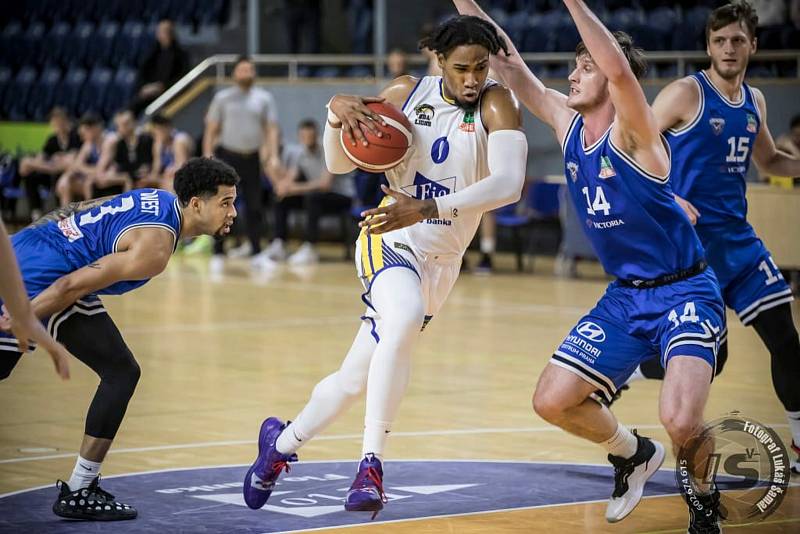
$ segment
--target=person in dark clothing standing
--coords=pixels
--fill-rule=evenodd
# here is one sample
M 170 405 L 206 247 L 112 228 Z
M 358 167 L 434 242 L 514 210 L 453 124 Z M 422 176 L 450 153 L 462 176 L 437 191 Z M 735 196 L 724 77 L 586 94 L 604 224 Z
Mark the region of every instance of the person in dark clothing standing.
M 156 32 L 156 44 L 139 68 L 137 93 L 130 107 L 133 112 L 137 116 L 154 100 L 159 96 L 169 87 L 179 80 L 189 69 L 189 58 L 187 52 L 178 44 L 175 34 L 174 25 L 171 20 L 166 19 L 159 22 Z
M 49 121 L 53 134 L 48 137 L 40 153 L 32 157 L 25 157 L 20 161 L 19 172 L 23 180 L 33 222 L 42 215 L 42 200 L 39 194 L 39 187 L 45 187 L 53 191 L 56 179 L 67 170 L 81 147 L 81 140 L 76 130 L 72 128 L 70 120 L 64 108 L 55 107 L 49 114 Z
M 271 93 L 253 86 L 255 79 L 255 66 L 249 58 L 242 56 L 235 63 L 233 72 L 234 86 L 222 90 L 216 94 L 209 108 L 206 118 L 206 127 L 203 139 L 203 156 L 208 157 L 217 157 L 234 168 L 241 179 L 239 186 L 245 206 L 245 221 L 249 243 L 242 245 L 252 256 L 253 268 L 264 269 L 275 265 L 266 254 L 261 254 L 261 239 L 263 235 L 263 186 L 261 176 L 262 164 L 266 170 L 280 168 L 279 149 L 279 130 L 276 104 Z M 220 273 L 224 266 L 223 243 L 217 240 L 211 263 L 212 273 Z M 238 251 L 240 255 L 245 255 L 244 251 Z

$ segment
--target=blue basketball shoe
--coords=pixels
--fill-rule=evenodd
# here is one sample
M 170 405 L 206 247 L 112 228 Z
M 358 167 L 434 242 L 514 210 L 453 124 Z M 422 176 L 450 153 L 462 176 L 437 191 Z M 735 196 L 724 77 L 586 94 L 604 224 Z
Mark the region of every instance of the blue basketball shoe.
M 245 502 L 250 509 L 260 509 L 267 501 L 271 494 L 277 480 L 282 471 L 289 472 L 290 468 L 288 463 L 297 461 L 297 454 L 286 455 L 279 452 L 276 447 L 278 437 L 287 425 L 277 418 L 271 417 L 263 421 L 259 436 L 259 452 L 255 461 L 246 474 L 243 487 L 243 494 Z
M 372 454 L 367 454 L 360 463 L 358 473 L 346 496 L 345 505 L 345 511 L 373 511 L 372 519 L 374 519 L 387 501 L 382 482 L 383 472 L 381 461 Z

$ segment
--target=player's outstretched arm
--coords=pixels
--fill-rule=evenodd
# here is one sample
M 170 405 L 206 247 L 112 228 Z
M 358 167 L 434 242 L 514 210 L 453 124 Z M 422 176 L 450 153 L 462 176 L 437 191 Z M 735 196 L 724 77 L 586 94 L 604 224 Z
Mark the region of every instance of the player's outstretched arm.
M 753 158 L 759 170 L 765 175 L 791 177 L 800 176 L 800 159 L 777 149 L 767 124 L 767 112 L 766 101 L 760 90 L 753 88 L 753 91 L 759 111 L 761 120 L 761 126 L 756 138 L 753 151 Z
M 142 228 L 132 230 L 126 234 L 119 247 L 125 250 L 107 255 L 94 262 L 60 278 L 32 300 L 34 314 L 41 319 L 47 317 L 64 309 L 82 297 L 101 290 L 121 281 L 144 280 L 158 275 L 165 269 L 173 250 L 174 236 L 166 230 L 155 228 Z
M 3 316 L 0 320 L 0 329 L 9 330 L 18 339 L 20 351 L 24 352 L 28 351 L 30 341 L 34 341 L 47 351 L 53 361 L 57 374 L 63 379 L 69 379 L 69 367 L 68 362 L 69 352 L 52 338 L 34 314 L 23 282 L 12 246 L 2 221 L 0 221 L 0 298 L 4 303 L 4 311 Z
M 482 213 L 518 201 L 524 184 L 527 158 L 527 140 L 521 129 L 521 121 L 519 107 L 510 90 L 500 85 L 487 90 L 481 101 L 481 118 L 488 130 L 488 156 L 489 176 L 457 192 L 434 199 L 418 200 L 399 192 L 383 187 L 384 192 L 397 200 L 392 204 L 362 212 L 365 219 L 359 226 L 368 227 L 370 233 L 383 233 L 408 226 L 428 218 L 457 219 L 460 215 Z
M 616 122 L 622 127 L 614 129 L 612 139 L 622 144 L 621 148 L 638 160 L 637 154 L 641 148 L 653 148 L 663 154 L 663 161 L 658 165 L 661 169 L 648 169 L 659 174 L 666 173 L 668 166 L 668 157 L 666 151 L 661 145 L 660 132 L 654 115 L 647 101 L 643 91 L 622 50 L 614 37 L 591 11 L 582 0 L 564 0 L 590 56 L 597 67 L 608 80 L 610 96 L 616 112 Z
M 652 105 L 652 109 L 655 116 L 659 131 L 664 132 L 671 129 L 680 129 L 693 121 L 698 111 L 700 93 L 698 85 L 689 76 L 672 82 L 659 92 Z M 694 205 L 676 194 L 674 199 L 684 211 L 692 224 L 696 224 L 701 215 Z M 691 184 L 687 184 L 687 189 L 691 189 Z
M 490 56 L 490 66 L 504 84 L 512 90 L 526 108 L 538 118 L 547 124 L 554 130 L 556 137 L 560 142 L 575 112 L 566 106 L 567 99 L 566 95 L 547 87 L 536 77 L 523 60 L 507 34 L 502 29 L 489 15 L 482 10 L 475 0 L 453 0 L 460 14 L 476 16 L 484 19 L 494 25 L 500 35 L 506 42 L 509 52 L 508 56 L 502 53 Z
M 381 93 L 378 97 L 366 97 L 355 95 L 336 94 L 328 104 L 328 114 L 323 136 L 323 142 L 327 169 L 334 174 L 342 174 L 352 171 L 356 165 L 347 157 L 340 143 L 340 135 L 344 133 L 345 141 L 354 144 L 359 143 L 368 144 L 361 129 L 365 129 L 378 136 L 382 135 L 376 127 L 376 123 L 385 124 L 380 116 L 367 107 L 367 103 L 387 101 L 400 109 L 415 86 L 418 80 L 410 76 L 400 76 L 391 82 Z

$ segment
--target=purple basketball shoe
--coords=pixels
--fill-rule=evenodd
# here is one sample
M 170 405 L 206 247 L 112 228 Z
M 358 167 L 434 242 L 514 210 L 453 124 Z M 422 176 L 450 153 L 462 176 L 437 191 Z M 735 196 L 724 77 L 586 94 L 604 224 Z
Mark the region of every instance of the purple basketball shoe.
M 271 494 L 277 480 L 282 471 L 289 472 L 290 468 L 288 462 L 297 462 L 297 454 L 286 455 L 279 452 L 276 447 L 277 438 L 287 426 L 279 418 L 271 417 L 263 422 L 259 436 L 259 452 L 255 461 L 246 474 L 243 487 L 243 494 L 245 502 L 250 509 L 260 509 L 267 501 Z
M 372 454 L 367 454 L 360 463 L 358 473 L 346 496 L 345 507 L 346 511 L 373 511 L 372 519 L 374 519 L 387 501 L 382 482 L 383 472 L 381 461 Z

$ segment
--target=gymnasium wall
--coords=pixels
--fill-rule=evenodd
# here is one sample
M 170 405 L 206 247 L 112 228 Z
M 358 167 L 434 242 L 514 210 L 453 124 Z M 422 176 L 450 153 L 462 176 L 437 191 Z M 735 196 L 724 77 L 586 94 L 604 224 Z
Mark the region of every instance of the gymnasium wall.
M 314 118 L 323 126 L 326 112 L 324 106 L 334 94 L 341 93 L 372 95 L 378 93 L 382 85 L 368 82 L 359 83 L 348 80 L 323 82 L 317 81 L 288 82 L 284 80 L 276 81 L 262 80 L 259 85 L 273 93 L 279 109 L 279 119 L 284 136 L 294 142 L 296 134 L 296 126 L 303 118 Z M 528 175 L 535 176 L 563 173 L 563 162 L 560 150 L 550 129 L 524 110 L 524 126 L 530 145 Z M 800 82 L 793 80 L 765 80 L 753 83 L 762 90 L 768 103 L 768 123 L 774 137 L 786 132 L 792 115 L 800 114 L 800 101 L 797 97 L 800 92 Z M 215 89 L 211 84 L 206 90 L 176 113 L 174 117 L 177 126 L 199 137 L 202 133 L 204 115 Z M 645 92 L 651 101 L 664 86 L 665 82 L 645 82 Z M 552 88 L 566 92 L 567 83 L 551 83 Z

